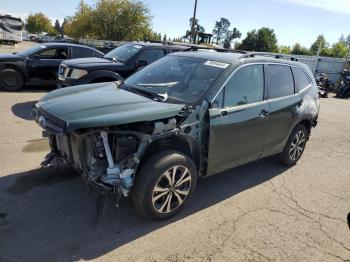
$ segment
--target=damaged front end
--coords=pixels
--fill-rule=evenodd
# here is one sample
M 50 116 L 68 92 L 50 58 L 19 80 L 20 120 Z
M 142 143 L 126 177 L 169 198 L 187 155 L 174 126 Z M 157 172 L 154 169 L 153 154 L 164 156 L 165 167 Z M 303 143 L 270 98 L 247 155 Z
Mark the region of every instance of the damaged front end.
M 140 163 L 141 158 L 149 144 L 159 139 L 176 134 L 179 130 L 176 117 L 163 120 L 151 121 L 121 125 L 116 127 L 104 128 L 96 128 L 80 130 L 68 133 L 64 132 L 64 123 L 57 121 L 54 117 L 47 115 L 43 109 L 37 108 L 33 110 L 33 117 L 40 126 L 46 130 L 42 134 L 48 138 L 51 150 L 42 163 L 42 167 L 54 165 L 59 162 L 65 161 L 75 168 L 82 176 L 83 180 L 94 188 L 102 192 L 109 192 L 121 194 L 128 197 L 134 183 L 134 178 Z

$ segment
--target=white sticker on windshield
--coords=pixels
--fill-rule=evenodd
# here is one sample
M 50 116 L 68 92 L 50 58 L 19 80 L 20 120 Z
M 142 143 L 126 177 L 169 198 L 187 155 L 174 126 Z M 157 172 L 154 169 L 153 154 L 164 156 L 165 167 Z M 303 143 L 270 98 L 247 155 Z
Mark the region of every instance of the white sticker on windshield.
M 211 61 L 209 60 L 207 61 L 203 64 L 210 66 L 222 68 L 225 68 L 230 64 L 216 61 Z
M 142 46 L 140 45 L 134 45 L 134 47 L 138 49 L 142 48 Z
M 44 48 L 48 47 L 44 45 L 40 45 L 40 48 L 44 49 Z

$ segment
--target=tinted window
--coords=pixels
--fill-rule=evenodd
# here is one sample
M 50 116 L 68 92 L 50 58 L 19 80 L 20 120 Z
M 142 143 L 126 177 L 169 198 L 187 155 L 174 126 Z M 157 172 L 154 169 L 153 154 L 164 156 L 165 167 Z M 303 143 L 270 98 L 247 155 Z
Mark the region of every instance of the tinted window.
M 294 67 L 293 66 L 294 79 L 295 77 L 296 84 L 299 90 L 301 90 L 307 87 L 307 86 L 311 84 L 311 82 L 309 78 L 307 76 L 302 69 Z
M 76 47 L 74 48 L 73 49 L 73 55 L 72 53 L 73 58 L 78 58 L 93 57 L 93 50 L 88 49 L 86 48 L 82 48 Z
M 294 81 L 290 66 L 276 65 L 268 65 L 268 85 L 269 85 L 268 89 L 269 97 L 272 98 L 276 98 L 286 96 L 293 94 L 294 94 Z
M 251 66 L 246 66 L 238 70 L 229 80 L 225 86 L 224 102 L 224 106 L 226 107 L 242 105 L 257 102 L 263 100 L 264 80 L 263 65 L 249 65 Z
M 67 59 L 68 57 L 68 49 L 66 48 L 51 48 L 53 49 L 48 49 L 39 53 L 41 59 Z
M 140 55 L 139 60 L 143 60 L 148 62 L 148 64 L 149 64 L 157 60 L 165 55 L 165 50 L 161 49 L 152 49 L 150 50 L 146 50 Z

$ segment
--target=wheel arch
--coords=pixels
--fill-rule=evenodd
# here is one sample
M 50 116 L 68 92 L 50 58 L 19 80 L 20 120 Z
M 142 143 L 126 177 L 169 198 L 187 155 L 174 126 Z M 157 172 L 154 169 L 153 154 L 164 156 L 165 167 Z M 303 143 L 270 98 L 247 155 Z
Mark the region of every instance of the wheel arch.
M 92 72 L 90 75 L 88 83 L 108 82 L 111 81 L 119 81 L 124 79 L 119 75 L 119 74 L 112 71 L 104 70 L 99 70 Z
M 198 171 L 200 168 L 200 157 L 198 149 L 194 142 L 190 139 L 184 136 L 180 135 L 174 135 L 158 139 L 149 144 L 143 153 L 138 167 L 142 167 L 143 164 L 155 154 L 161 151 L 168 150 L 174 150 L 179 152 L 185 155 L 191 159 L 194 163 Z

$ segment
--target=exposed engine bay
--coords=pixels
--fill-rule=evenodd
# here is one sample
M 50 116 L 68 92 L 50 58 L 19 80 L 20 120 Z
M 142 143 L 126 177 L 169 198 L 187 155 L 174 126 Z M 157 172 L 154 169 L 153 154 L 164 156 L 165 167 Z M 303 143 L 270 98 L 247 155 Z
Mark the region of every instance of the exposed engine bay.
M 142 155 L 147 145 L 159 136 L 163 136 L 165 132 L 176 131 L 176 118 L 171 118 L 165 122 L 159 121 L 152 123 L 140 123 L 132 125 L 128 125 L 114 129 L 89 130 L 70 134 L 48 134 L 52 151 L 46 157 L 41 166 L 49 166 L 60 160 L 66 161 L 72 165 L 79 171 L 82 172 L 82 176 L 85 181 L 90 184 L 94 184 L 101 189 L 110 191 L 118 189 L 124 196 L 128 195 L 133 184 L 133 179 Z M 132 127 L 133 131 L 129 131 Z

